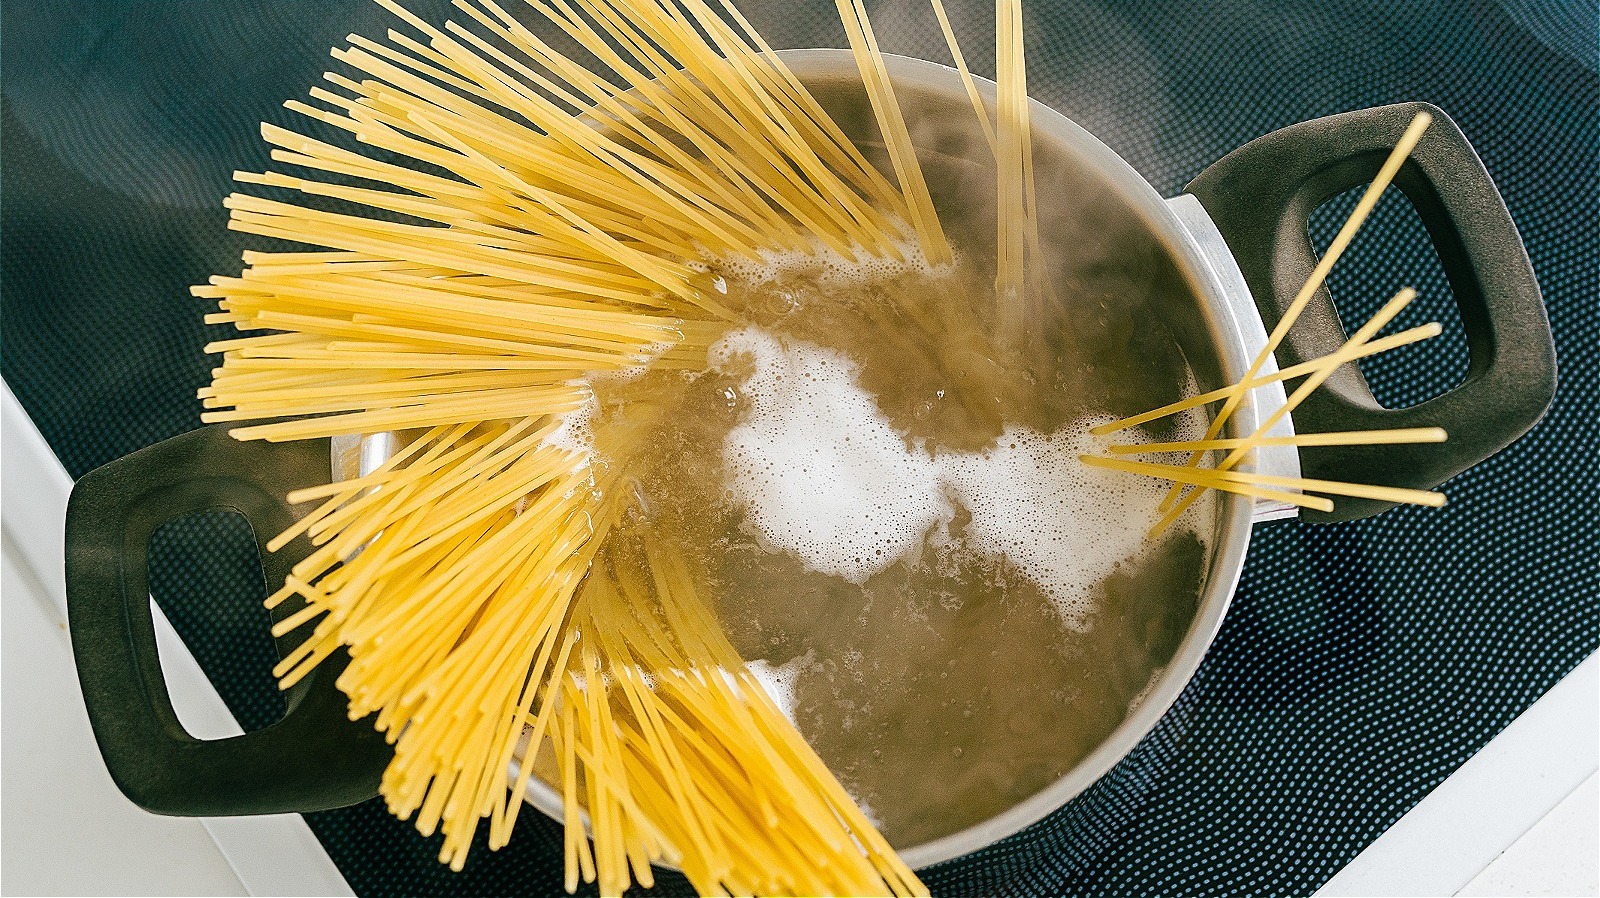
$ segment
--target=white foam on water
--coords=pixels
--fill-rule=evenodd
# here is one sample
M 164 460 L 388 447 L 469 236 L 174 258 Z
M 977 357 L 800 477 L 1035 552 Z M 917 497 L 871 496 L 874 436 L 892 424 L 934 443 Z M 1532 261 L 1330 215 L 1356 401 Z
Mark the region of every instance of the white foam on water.
M 1129 702 L 1128 710 L 1130 714 L 1139 707 L 1153 690 L 1166 670 L 1166 666 L 1164 665 L 1155 669 L 1151 674 L 1145 685 L 1135 697 Z
M 820 286 L 827 287 L 859 286 L 907 274 L 918 274 L 931 277 L 949 269 L 954 263 L 934 265 L 929 262 L 914 237 L 892 242 L 893 248 L 902 258 L 877 253 L 858 246 L 851 246 L 851 258 L 819 241 L 805 249 L 775 250 L 759 250 L 755 257 L 738 255 L 715 259 L 716 267 L 728 276 L 752 286 L 767 284 L 786 274 L 803 272 L 815 275 Z
M 747 511 L 747 525 L 774 547 L 791 552 L 810 568 L 860 584 L 917 547 L 932 524 L 954 513 L 940 485 L 939 470 L 927 453 L 910 449 L 857 381 L 857 365 L 839 354 L 802 341 L 783 341 L 759 329 L 747 328 L 728 334 L 710 349 L 710 366 L 724 371 L 738 358 L 753 361 L 754 371 L 739 390 L 751 410 L 746 420 L 726 435 L 723 458 L 731 474 L 728 484 L 731 497 Z
M 855 795 L 854 793 L 847 789 L 847 794 L 849 794 L 865 818 L 876 828 L 880 830 L 884 828 L 884 821 L 875 811 L 869 803 Z
M 559 426 L 541 441 L 542 445 L 552 446 L 579 454 L 586 458 L 592 456 L 594 445 L 592 427 L 593 418 L 598 408 L 598 402 L 594 390 L 590 389 L 584 404 L 559 416 Z
M 1007 429 L 992 449 L 977 454 L 941 454 L 939 466 L 972 517 L 964 532 L 972 549 L 993 556 L 1003 556 L 1049 595 L 1068 626 L 1081 627 L 1094 608 L 1095 587 L 1120 563 L 1139 555 L 1146 546 L 1146 533 L 1159 520 L 1158 506 L 1165 491 L 1164 482 L 1082 464 L 1077 456 L 1098 451 L 1100 442 L 1087 433 L 1088 422 L 1048 435 L 1026 428 Z
M 914 558 L 926 543 L 1006 559 L 1050 596 L 1067 625 L 1078 629 L 1087 623 L 1097 585 L 1119 565 L 1148 549 L 1147 532 L 1160 518 L 1158 507 L 1167 489 L 1166 482 L 1082 464 L 1078 455 L 1103 451 L 1106 441 L 1087 434 L 1102 419 L 1082 420 L 1052 435 L 1025 428 L 1009 428 L 987 452 L 933 454 L 900 436 L 859 382 L 857 364 L 836 352 L 798 340 L 784 340 L 755 327 L 729 333 L 710 350 L 712 367 L 728 371 L 741 358 L 753 369 L 739 389 L 750 409 L 744 422 L 728 434 L 724 446 L 729 495 L 747 512 L 746 526 L 772 548 L 791 553 L 811 570 L 836 575 L 858 585 L 903 558 Z M 958 503 L 972 515 L 958 543 L 946 532 Z M 1122 432 L 1117 441 L 1139 440 L 1138 432 Z M 1205 502 L 1185 522 L 1204 518 Z
M 796 693 L 797 680 L 803 670 L 814 661 L 814 649 L 781 665 L 774 665 L 764 658 L 746 662 L 746 668 L 760 683 L 764 690 L 792 725 L 795 721 Z

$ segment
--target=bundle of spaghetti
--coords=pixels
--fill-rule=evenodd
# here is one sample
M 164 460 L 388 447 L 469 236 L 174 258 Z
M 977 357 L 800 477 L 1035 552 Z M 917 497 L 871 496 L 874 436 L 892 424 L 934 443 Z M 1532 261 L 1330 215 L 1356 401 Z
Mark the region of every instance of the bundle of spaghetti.
M 264 124 L 277 170 L 236 175 L 263 193 L 229 196 L 230 228 L 297 245 L 283 252 L 246 252 L 244 272 L 193 289 L 219 306 L 207 319 L 248 333 L 207 347 L 224 358 L 201 395 L 207 421 L 252 422 L 231 431 L 239 439 L 287 440 L 420 429 L 406 448 L 370 474 L 290 496 L 322 504 L 271 544 L 276 550 L 303 533 L 315 547 L 268 602 L 303 601 L 274 631 L 306 635 L 275 671 L 286 689 L 343 646 L 351 660 L 339 679 L 354 719 L 370 714 L 397 749 L 380 788 L 392 812 L 443 838 L 440 859 L 460 870 L 479 825 L 488 818 L 491 848 L 506 844 L 524 785 L 506 782 L 518 745 L 563 744 L 572 872 L 598 867 L 610 892 L 648 871 L 640 857 L 675 857 L 707 888 L 917 892 L 921 887 L 746 672 L 712 677 L 706 670 L 743 671 L 709 618 L 697 612 L 665 629 L 636 626 L 607 637 L 605 588 L 590 566 L 625 505 L 615 488 L 627 459 L 598 459 L 560 435 L 565 418 L 592 402 L 591 378 L 647 366 L 701 368 L 706 350 L 737 316 L 722 300 L 721 261 L 792 249 L 905 260 L 909 243 L 934 264 L 951 258 L 867 18 L 858 5 L 848 21 L 897 184 L 868 161 L 734 7 L 697 0 L 526 0 L 529 9 L 594 62 L 576 63 L 493 0 L 455 0 L 466 20 L 432 25 L 391 0 L 377 0 L 409 27 L 377 42 L 354 34 L 333 56 L 348 68 L 287 107 L 327 128 L 322 137 Z M 618 705 L 603 724 L 574 710 L 601 697 L 613 664 L 651 671 L 651 719 Z M 575 622 L 574 597 L 587 576 L 594 582 L 587 629 Z M 582 835 L 581 809 L 596 829 L 592 857 Z M 642 748 L 672 744 L 670 763 Z M 677 797 L 691 780 L 698 798 L 685 806 Z M 635 788 L 614 794 L 622 770 Z
M 1112 422 L 1092 427 L 1089 433 L 1099 436 L 1117 432 L 1218 401 L 1223 401 L 1240 393 L 1277 382 L 1300 378 L 1319 370 L 1327 365 L 1329 357 L 1325 356 L 1271 372 L 1258 372 L 1255 377 L 1171 403 L 1167 405 Z M 1439 324 L 1431 323 L 1366 342 L 1358 347 L 1346 346 L 1349 351 L 1347 361 L 1354 361 L 1438 335 L 1443 331 Z
M 1416 297 L 1416 292 L 1410 288 L 1404 288 L 1355 332 L 1341 349 L 1331 354 L 1289 394 L 1285 403 L 1263 419 L 1242 445 L 1227 452 L 1214 468 L 1221 472 L 1229 471 L 1253 452 L 1255 441 L 1262 438 L 1326 381 L 1340 367 L 1349 362 L 1361 345 L 1369 341 Z M 1198 491 L 1191 491 L 1170 506 L 1154 528 L 1154 532 L 1159 533 L 1176 521 L 1198 498 Z M 1399 499 L 1424 504 L 1433 503 L 1432 499 Z M 1322 491 L 1328 491 L 1324 484 Z
M 1206 451 L 1247 447 L 1391 445 L 1444 442 L 1448 436 L 1442 428 L 1423 427 L 1380 430 L 1301 433 L 1282 437 L 1234 438 L 1211 440 L 1193 440 L 1113 445 L 1107 448 L 1113 454 L 1148 453 L 1162 453 L 1180 451 Z
M 355 149 L 274 126 L 262 126 L 274 160 L 309 172 L 236 173 L 241 182 L 302 195 L 297 202 L 236 193 L 225 202 L 233 229 L 324 248 L 317 252 L 247 253 L 240 277 L 216 277 L 193 292 L 220 302 L 208 321 L 271 333 L 214 343 L 224 360 L 202 393 L 208 422 L 314 416 L 322 422 L 267 423 L 238 430 L 240 438 L 291 439 L 501 417 L 524 396 L 523 414 L 559 412 L 572 395 L 557 385 L 593 372 L 628 369 L 689 341 L 679 360 L 697 351 L 687 334 L 735 315 L 718 301 L 716 259 L 822 246 L 853 260 L 863 254 L 901 259 L 910 217 L 930 259 L 949 258 L 914 154 L 902 139 L 892 153 L 903 187 L 895 189 L 841 133 L 797 79 L 740 18 L 732 25 L 702 0 L 591 0 L 576 5 L 530 0 L 530 7 L 604 65 L 597 73 L 563 56 L 493 0 L 459 1 L 475 28 L 453 21 L 437 28 L 388 0 L 379 0 L 422 36 L 391 32 L 388 45 L 352 35 L 350 47 L 333 54 L 362 79 L 327 72 L 332 89 L 313 88 L 318 106 L 291 100 L 288 108 L 355 137 Z
M 1431 122 L 1430 114 L 1421 111 L 1413 118 L 1316 265 L 1278 320 L 1267 341 L 1237 382 L 1221 389 L 1090 429 L 1095 436 L 1112 433 L 1220 399 L 1223 403 L 1211 420 L 1202 438 L 1183 448 L 1189 456 L 1181 472 L 1150 464 L 1135 471 L 1173 481 L 1159 508 L 1165 514 L 1151 530 L 1158 535 L 1182 516 L 1204 488 L 1236 489 L 1245 478 L 1227 473 L 1260 445 L 1267 445 L 1267 433 L 1341 366 L 1378 352 L 1439 334 L 1439 325 L 1433 324 L 1375 340 L 1377 332 L 1416 296 L 1409 288 L 1402 290 L 1336 352 L 1266 376 L 1260 373 L 1326 279 Z M 1300 376 L 1306 378 L 1277 410 L 1252 433 L 1236 442 L 1217 464 L 1215 472 L 1195 474 L 1244 397 L 1256 386 Z M 1380 496 L 1381 488 L 1316 481 L 1318 491 L 1435 506 L 1444 504 L 1442 495 L 1426 491 L 1390 489 Z M 1085 456 L 1086 462 L 1133 472 L 1130 463 Z M 1382 444 L 1381 433 L 1365 439 L 1367 444 Z M 1279 478 L 1276 485 L 1295 487 Z M 1256 476 L 1255 483 L 1272 482 Z M 1394 442 L 1410 441 L 1404 436 Z
M 274 631 L 307 633 L 275 671 L 288 687 L 342 646 L 352 659 L 338 681 L 356 718 L 371 714 L 397 750 L 381 784 L 390 811 L 444 837 L 440 858 L 460 870 L 481 820 L 488 818 L 491 848 L 506 844 L 542 749 L 550 748 L 564 795 L 569 890 L 585 878 L 609 894 L 652 881 L 650 861 L 676 862 L 703 892 L 926 894 L 729 645 L 679 550 L 646 529 L 622 543 L 607 540 L 631 505 L 621 489 L 627 458 L 597 459 L 557 437 L 564 417 L 591 402 L 588 379 L 650 365 L 693 368 L 736 313 L 721 300 L 718 262 L 788 249 L 904 259 L 907 242 L 934 265 L 952 258 L 862 0 L 837 1 L 889 158 L 892 182 L 861 154 L 735 8 L 699 0 L 526 0 L 548 27 L 530 28 L 493 0 L 454 0 L 466 19 L 435 26 L 390 0 L 377 0 L 411 28 L 380 42 L 354 35 L 333 56 L 348 68 L 288 108 L 331 129 L 329 140 L 264 125 L 278 170 L 236 176 L 267 194 L 230 196 L 230 228 L 312 249 L 245 255 L 246 271 L 194 289 L 220 306 L 208 319 L 252 334 L 211 344 L 224 358 L 202 395 L 208 421 L 260 422 L 233 431 L 241 439 L 287 440 L 413 428 L 425 431 L 375 472 L 290 497 L 320 505 L 271 545 L 305 534 L 315 547 L 268 602 L 303 601 Z M 1019 0 L 997 0 L 998 97 L 992 141 L 999 171 L 997 288 L 1008 333 L 1026 325 L 1027 268 L 1039 255 Z M 1174 480 L 1263 496 L 1288 485 L 1230 470 L 1229 460 L 1212 471 L 1171 473 Z M 557 33 L 594 62 L 578 63 L 538 34 Z M 1230 448 L 1240 458 L 1263 436 L 1260 431 Z M 990 122 L 957 55 L 987 134 Z
M 1024 308 L 1022 302 L 1026 289 L 1024 266 L 1028 250 L 1028 235 L 1032 221 L 1031 144 L 1020 0 L 996 0 L 997 119 L 995 151 L 997 169 L 998 222 L 996 286 L 1001 305 L 1003 327 L 1020 333 Z
M 1325 498 L 1307 495 L 1312 492 L 1439 507 L 1445 503 L 1445 496 L 1436 492 L 1303 478 L 1293 478 L 1233 470 L 1259 447 L 1271 445 L 1308 446 L 1403 444 L 1446 441 L 1447 435 L 1442 428 L 1426 428 L 1299 434 L 1289 437 L 1271 437 L 1271 431 L 1342 366 L 1371 353 L 1381 341 L 1385 350 L 1437 336 L 1443 330 L 1436 322 L 1376 341 L 1375 336 L 1416 297 L 1415 291 L 1405 287 L 1333 353 L 1265 378 L 1249 371 L 1239 384 L 1095 428 L 1096 433 L 1114 432 L 1217 400 L 1239 396 L 1241 384 L 1268 383 L 1297 376 L 1305 378 L 1279 407 L 1266 416 L 1247 437 L 1219 440 L 1209 431 L 1199 440 L 1109 446 L 1111 454 L 1185 451 L 1191 456 L 1185 465 L 1169 465 L 1089 455 L 1079 457 L 1084 464 L 1169 480 L 1176 489 L 1193 488 L 1151 528 L 1155 536 L 1173 524 L 1206 488 L 1332 512 L 1333 504 Z M 1208 452 L 1229 450 L 1211 469 L 1201 467 L 1199 462 Z
M 1042 262 L 1033 167 L 1031 116 L 1027 91 L 1026 60 L 1021 0 L 996 0 L 996 109 L 993 121 L 959 46 L 942 0 L 931 0 L 934 12 L 987 143 L 996 161 L 997 207 L 997 241 L 996 287 L 998 340 L 1002 349 L 1018 349 L 1027 332 L 1027 322 L 1036 319 L 1040 311 L 1035 301 L 1050 289 L 1044 279 L 1027 275 Z
M 509 839 L 534 762 L 523 755 L 519 780 L 508 789 L 504 770 L 519 753 L 546 741 L 564 758 L 569 886 L 598 875 L 604 894 L 620 894 L 633 878 L 648 887 L 650 860 L 676 862 L 704 893 L 926 894 L 746 668 L 701 598 L 684 561 L 648 535 L 620 545 L 605 538 L 618 518 L 617 490 L 604 471 L 568 472 L 569 452 L 547 442 L 558 422 L 549 418 L 430 429 L 368 476 L 291 493 L 291 501 L 327 500 L 272 543 L 272 549 L 303 533 L 317 546 L 267 604 L 298 595 L 307 604 L 274 628 L 277 636 L 308 626 L 312 632 L 275 670 L 288 686 L 343 644 L 352 658 L 339 680 L 354 718 L 376 711 L 376 724 L 397 746 L 382 786 L 392 812 L 445 835 L 440 859 L 460 869 L 480 817 L 489 816 L 493 847 Z M 579 813 L 585 811 L 595 838 L 590 849 Z
M 862 0 L 835 0 L 850 45 L 865 86 L 897 179 L 903 192 L 911 224 L 915 229 L 922 252 L 930 263 L 937 265 L 948 263 L 953 256 L 934 207 L 882 54 Z
M 385 772 L 381 788 L 393 813 L 412 817 L 422 832 L 444 831 L 441 859 L 460 869 L 481 815 L 504 820 L 509 814 L 505 773 L 535 695 L 550 675 L 550 654 L 567 616 L 569 602 L 610 522 L 610 506 L 591 471 L 570 451 L 548 443 L 556 419 L 545 417 L 482 425 L 434 427 L 369 476 L 291 494 L 291 501 L 327 500 L 272 545 L 273 549 L 303 531 L 317 547 L 269 600 L 269 607 L 297 594 L 306 604 L 275 627 L 276 636 L 309 626 L 311 633 L 275 670 L 285 687 L 296 682 L 342 644 L 351 657 L 337 684 L 349 699 L 352 719 L 376 712 L 375 725 L 395 744 L 396 756 Z
M 1333 504 L 1325 498 L 1309 495 L 1305 491 L 1443 508 L 1445 497 L 1436 492 L 1299 477 L 1291 477 L 1233 470 L 1211 470 L 1178 465 L 1136 462 L 1087 455 L 1080 458 L 1088 464 L 1150 476 L 1203 487 L 1272 499 L 1323 511 L 1333 511 Z M 1287 487 L 1297 492 L 1287 492 L 1262 487 Z
M 1424 110 L 1413 118 L 1298 292 L 1286 307 L 1264 345 L 1240 379 L 1240 384 L 1252 381 L 1271 358 L 1313 297 L 1322 287 L 1331 271 L 1432 121 L 1431 115 Z M 1219 435 L 1247 391 L 1236 384 L 1208 426 L 1204 439 L 1214 439 Z M 1182 510 L 1172 511 L 1176 504 L 1186 508 L 1193 500 L 1195 495 L 1183 496 L 1181 484 L 1175 483 L 1162 500 L 1161 510 L 1169 513 L 1164 521 L 1175 520 Z M 1187 461 L 1190 467 L 1198 465 L 1204 454 L 1192 453 Z
M 592 855 L 579 826 L 567 825 L 568 890 L 580 879 L 597 880 L 602 894 L 619 894 L 634 878 L 647 887 L 652 881 L 648 862 L 664 858 L 678 865 L 701 894 L 825 894 L 926 895 L 926 890 L 896 856 L 742 662 L 698 590 L 684 557 L 647 526 L 631 529 L 624 546 L 613 542 L 597 561 L 574 606 L 571 659 L 557 703 L 542 709 L 534 731 L 547 733 L 563 779 L 569 817 L 581 804 L 595 837 Z

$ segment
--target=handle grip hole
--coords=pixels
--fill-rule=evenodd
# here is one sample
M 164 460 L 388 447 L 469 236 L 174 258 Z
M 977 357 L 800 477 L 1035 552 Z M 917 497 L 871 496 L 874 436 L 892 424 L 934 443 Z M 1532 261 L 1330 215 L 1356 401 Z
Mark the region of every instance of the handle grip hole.
M 1328 278 L 1327 286 L 1345 334 L 1355 332 L 1403 286 L 1416 288 L 1418 297 L 1383 333 L 1390 333 L 1437 320 L 1444 329 L 1438 337 L 1366 358 L 1357 363 L 1375 400 L 1388 410 L 1416 406 L 1462 385 L 1469 369 L 1469 348 L 1460 312 L 1438 254 L 1417 210 L 1399 188 L 1389 187 Z M 1315 209 L 1309 217 L 1309 237 L 1317 258 L 1321 258 L 1366 188 L 1365 184 L 1335 196 Z
M 267 594 L 256 535 L 245 516 L 231 510 L 215 509 L 189 514 L 161 525 L 151 536 L 148 547 L 149 584 L 152 600 L 166 616 L 241 727 L 247 732 L 260 730 L 282 719 L 286 703 L 270 672 L 279 657 L 270 633 L 271 619 L 263 604 Z

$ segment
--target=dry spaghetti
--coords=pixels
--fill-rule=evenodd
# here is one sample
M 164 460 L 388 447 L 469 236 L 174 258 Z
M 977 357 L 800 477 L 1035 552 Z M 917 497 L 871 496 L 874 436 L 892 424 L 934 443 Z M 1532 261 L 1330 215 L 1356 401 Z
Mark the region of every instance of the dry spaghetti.
M 201 395 L 207 421 L 241 422 L 236 438 L 280 440 L 415 430 L 406 448 L 365 477 L 295 493 L 293 501 L 321 503 L 271 547 L 304 533 L 314 546 L 268 603 L 299 595 L 306 605 L 274 629 L 308 634 L 275 670 L 286 689 L 342 646 L 352 659 L 339 680 L 355 719 L 370 714 L 396 748 L 381 789 L 392 812 L 444 837 L 440 858 L 460 870 L 480 821 L 488 819 L 492 848 L 506 843 L 541 747 L 552 747 L 567 802 L 568 887 L 596 878 L 608 894 L 651 881 L 650 860 L 677 862 L 701 890 L 920 894 L 924 889 L 746 672 L 670 552 L 654 542 L 637 550 L 633 569 L 596 556 L 631 500 L 620 479 L 626 459 L 597 460 L 554 439 L 564 417 L 589 402 L 588 377 L 651 365 L 698 368 L 711 341 L 736 315 L 722 303 L 715 260 L 821 246 L 844 257 L 903 258 L 909 243 L 935 265 L 951 257 L 863 5 L 840 4 L 888 150 L 894 184 L 869 163 L 735 9 L 695 0 L 528 0 L 535 14 L 594 61 L 579 64 L 493 0 L 457 0 L 467 19 L 434 25 L 390 0 L 377 0 L 410 28 L 379 42 L 355 35 L 333 56 L 346 67 L 287 108 L 323 126 L 322 137 L 264 124 L 276 170 L 236 176 L 259 191 L 229 196 L 230 228 L 315 249 L 245 253 L 246 270 L 193 289 L 219 306 L 207 319 L 248 333 L 206 347 L 223 358 Z M 506 769 L 521 757 L 520 780 L 507 782 Z

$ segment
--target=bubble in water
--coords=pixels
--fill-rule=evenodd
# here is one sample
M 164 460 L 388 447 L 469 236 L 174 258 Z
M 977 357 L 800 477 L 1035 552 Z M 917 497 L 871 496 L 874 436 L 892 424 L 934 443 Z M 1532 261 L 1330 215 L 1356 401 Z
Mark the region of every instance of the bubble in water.
M 788 290 L 778 289 L 766 294 L 766 306 L 768 311 L 775 315 L 782 316 L 790 314 L 799 309 L 801 303 L 794 293 Z

